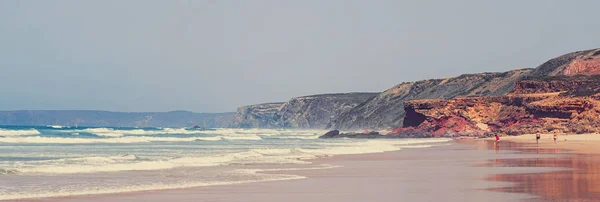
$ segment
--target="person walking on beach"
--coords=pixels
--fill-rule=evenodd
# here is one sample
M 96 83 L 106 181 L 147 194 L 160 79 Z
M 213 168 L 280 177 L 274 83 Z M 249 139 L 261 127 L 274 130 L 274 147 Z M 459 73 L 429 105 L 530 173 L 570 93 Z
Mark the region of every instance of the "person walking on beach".
M 500 138 L 496 133 L 495 138 L 496 139 L 495 143 L 496 147 L 498 145 L 500 141 Z
M 554 131 L 553 138 L 555 144 L 556 144 L 558 136 L 556 131 Z
M 541 137 L 540 133 L 538 133 L 540 132 L 536 133 L 536 143 L 539 144 L 539 141 Z

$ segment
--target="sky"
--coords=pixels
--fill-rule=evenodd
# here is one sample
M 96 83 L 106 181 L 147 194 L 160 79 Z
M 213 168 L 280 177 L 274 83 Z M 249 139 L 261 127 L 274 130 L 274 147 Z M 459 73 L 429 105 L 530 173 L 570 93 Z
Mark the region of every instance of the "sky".
M 600 47 L 600 22 L 597 15 L 600 1 L 590 0 L 568 1 L 536 0 L 456 0 L 450 1 L 354 0 L 209 0 L 178 1 L 174 0 L 46 0 L 2 0 L 0 4 L 0 110 L 73 109 L 122 111 L 133 112 L 184 110 L 199 112 L 230 112 L 241 106 L 267 102 L 286 101 L 293 97 L 314 94 L 352 92 L 380 92 L 406 81 L 457 76 L 465 73 L 492 72 L 535 67 L 551 58 L 570 52 Z

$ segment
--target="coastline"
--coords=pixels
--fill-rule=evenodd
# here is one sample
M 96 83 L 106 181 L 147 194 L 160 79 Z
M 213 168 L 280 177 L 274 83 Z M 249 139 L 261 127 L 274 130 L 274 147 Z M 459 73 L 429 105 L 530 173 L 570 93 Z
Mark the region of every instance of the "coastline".
M 600 198 L 600 166 L 600 160 L 596 160 L 600 151 L 592 146 L 600 141 L 600 137 L 594 134 L 580 135 L 569 135 L 566 142 L 559 135 L 559 140 L 555 145 L 549 134 L 544 134 L 539 144 L 535 144 L 535 135 L 502 137 L 500 147 L 496 147 L 491 139 L 456 139 L 446 146 L 423 148 L 417 148 L 381 153 L 342 155 L 311 160 L 311 165 L 284 165 L 276 169 L 263 169 L 259 173 L 299 176 L 297 179 L 174 189 L 91 195 L 15 200 L 11 201 L 47 202 L 64 201 L 70 202 L 149 201 L 293 201 L 363 201 L 367 200 L 384 201 L 430 201 L 434 200 L 453 201 L 558 201 L 570 200 L 593 201 Z M 330 167 L 322 170 L 317 167 Z
M 312 165 L 332 165 L 337 167 L 328 169 L 291 170 L 267 171 L 267 173 L 304 176 L 303 179 L 202 187 L 96 195 L 46 198 L 17 201 L 88 201 L 93 202 L 116 201 L 278 201 L 363 201 L 367 200 L 382 201 L 396 201 L 400 199 L 410 201 L 430 201 L 434 200 L 455 201 L 501 201 L 534 200 L 539 197 L 526 192 L 518 193 L 507 192 L 502 189 L 518 186 L 515 182 L 487 179 L 491 176 L 526 174 L 545 172 L 558 172 L 564 168 L 538 168 L 507 166 L 476 166 L 507 159 L 550 158 L 556 156 L 552 154 L 528 154 L 514 151 L 510 148 L 494 151 L 490 146 L 490 141 L 474 140 L 454 140 L 451 145 L 430 148 L 408 149 L 400 151 L 368 154 L 342 155 L 312 160 Z

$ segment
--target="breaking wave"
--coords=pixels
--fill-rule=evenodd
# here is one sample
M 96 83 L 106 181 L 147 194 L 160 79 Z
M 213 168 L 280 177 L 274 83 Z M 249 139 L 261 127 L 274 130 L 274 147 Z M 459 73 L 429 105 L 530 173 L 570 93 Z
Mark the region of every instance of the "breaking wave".
M 46 180 L 40 186 L 34 184 L 21 190 L 0 190 L 0 199 L 12 199 L 124 192 L 230 184 L 277 180 L 299 179 L 303 176 L 276 174 L 265 174 L 260 171 L 273 171 L 272 166 L 284 164 L 285 169 L 327 169 L 313 166 L 311 159 L 339 155 L 373 153 L 432 147 L 444 144 L 451 139 L 409 139 L 375 140 L 345 139 L 316 140 L 324 131 L 308 130 L 243 129 L 188 130 L 181 128 L 124 129 L 120 128 L 68 128 L 56 129 L 45 127 L 35 129 L 19 130 L 0 129 L 0 187 L 11 182 L 2 183 L 2 178 L 20 180 L 20 177 L 45 179 L 57 179 L 65 176 L 76 181 L 58 185 L 50 180 Z M 110 176 L 115 179 L 115 186 L 107 186 L 102 182 L 94 182 L 85 177 Z M 242 169 L 231 175 L 222 172 L 242 168 L 258 168 L 266 169 Z M 158 179 L 148 173 L 169 175 L 169 177 Z M 143 182 L 135 176 L 148 175 Z M 195 174 L 208 172 L 207 177 Z M 80 187 L 69 183 L 82 182 Z M 243 165 L 261 165 L 245 167 Z M 176 181 L 171 177 L 176 175 Z
M 76 130 L 72 130 L 68 132 L 85 133 L 89 133 L 94 134 L 98 136 L 109 137 L 119 137 L 127 135 L 150 135 L 171 134 L 201 134 L 200 131 L 188 130 L 181 128 L 167 128 L 156 130 L 145 130 L 141 129 L 127 130 L 123 130 L 108 128 L 86 128 L 88 129 Z
M 400 150 L 403 148 L 421 148 L 430 147 L 433 145 L 419 145 L 425 142 L 446 142 L 450 139 L 439 139 L 431 140 L 417 139 L 419 140 L 395 141 L 371 140 L 360 142 L 336 143 L 327 143 L 323 145 L 326 147 L 309 149 L 305 148 L 258 148 L 240 152 L 209 155 L 170 157 L 167 155 L 161 158 L 141 158 L 134 154 L 122 155 L 77 157 L 73 158 L 63 158 L 52 160 L 35 161 L 28 164 L 11 169 L 3 168 L 5 172 L 32 173 L 53 173 L 58 174 L 81 173 L 106 172 L 142 170 L 154 170 L 167 169 L 181 167 L 195 167 L 229 165 L 268 164 L 309 164 L 311 159 L 329 156 L 349 154 L 354 154 L 377 153 Z M 174 138 L 174 139 L 193 141 L 197 138 Z M 128 137 L 123 138 L 95 139 L 96 140 L 123 139 Z M 171 140 L 172 138 L 162 138 L 157 140 Z
M 66 128 L 64 126 L 56 125 L 47 125 L 47 127 L 55 129 L 59 129 Z
M 5 136 L 3 137 L 12 136 L 19 136 L 36 135 L 40 135 L 41 133 L 37 130 L 33 129 L 23 130 L 12 130 L 0 129 L 0 136 Z
M 220 137 L 189 137 L 185 138 L 173 137 L 162 137 L 140 136 L 130 136 L 110 138 L 72 138 L 54 137 L 50 137 L 31 136 L 27 137 L 10 137 L 0 138 L 0 142 L 5 143 L 17 143 L 40 144 L 80 144 L 103 143 L 137 143 L 160 142 L 180 142 L 203 141 L 219 141 L 223 139 Z

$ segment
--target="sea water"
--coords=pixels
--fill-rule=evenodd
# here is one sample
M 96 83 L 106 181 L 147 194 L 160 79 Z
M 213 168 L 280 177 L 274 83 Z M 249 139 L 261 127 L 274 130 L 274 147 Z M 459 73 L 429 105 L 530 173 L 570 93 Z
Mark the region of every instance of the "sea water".
M 335 165 L 312 165 L 309 159 L 322 158 L 336 155 L 372 153 L 429 147 L 439 145 L 450 139 L 404 139 L 382 140 L 346 139 L 317 139 L 327 131 L 309 130 L 264 129 L 226 129 L 194 130 L 182 128 L 105 128 L 46 126 L 39 127 L 5 126 L 0 128 L 0 200 L 130 192 L 137 191 L 168 189 L 281 180 L 303 179 L 303 176 L 280 174 L 268 174 L 260 171 L 306 169 L 333 169 Z

